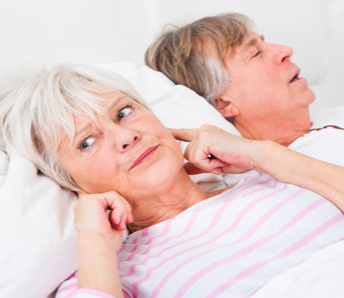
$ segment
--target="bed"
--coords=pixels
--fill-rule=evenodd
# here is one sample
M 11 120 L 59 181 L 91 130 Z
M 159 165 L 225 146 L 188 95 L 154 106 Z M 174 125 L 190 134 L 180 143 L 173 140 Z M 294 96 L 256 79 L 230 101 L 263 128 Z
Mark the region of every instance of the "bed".
M 192 91 L 182 86 L 177 86 L 160 73 L 154 71 L 143 65 L 143 56 L 147 47 L 168 23 L 182 25 L 198 18 L 223 12 L 241 12 L 251 17 L 267 41 L 293 46 L 294 52 L 293 61 L 301 67 L 303 76 L 307 78 L 318 99 L 311 109 L 313 117 L 331 117 L 333 110 L 325 110 L 342 104 L 344 69 L 344 0 L 291 0 L 287 2 L 279 0 L 243 1 L 224 0 L 198 1 L 195 8 L 192 1 L 173 0 L 115 1 L 106 0 L 96 1 L 75 0 L 71 1 L 63 0 L 56 2 L 37 0 L 31 1 L 13 0 L 2 3 L 0 23 L 2 42 L 0 56 L 7 59 L 1 59 L 0 88 L 3 89 L 28 77 L 45 64 L 59 62 L 75 62 L 95 64 L 127 77 L 150 105 L 166 126 L 179 128 L 186 127 L 198 127 L 204 123 L 216 125 L 234 134 L 238 134 L 234 127 L 220 116 L 218 112 Z M 39 174 L 33 165 L 14 150 L 1 143 L 0 164 L 0 297 L 43 298 L 52 297 L 56 287 L 76 270 L 76 244 L 72 209 L 76 199 L 73 193 L 63 190 L 50 179 Z M 342 241 L 321 251 L 304 262 L 272 280 L 256 294 L 254 298 L 285 297 L 344 297 L 340 279 L 344 274 L 344 242 Z M 216 176 L 205 173 L 194 178 L 205 190 L 210 191 L 235 183 L 238 178 L 233 175 Z M 193 111 L 191 118 L 188 111 Z

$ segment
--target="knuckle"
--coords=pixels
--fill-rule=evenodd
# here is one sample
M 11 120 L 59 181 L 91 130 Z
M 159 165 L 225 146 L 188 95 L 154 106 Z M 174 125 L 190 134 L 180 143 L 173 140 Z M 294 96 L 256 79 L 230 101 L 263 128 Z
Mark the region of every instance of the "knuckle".
M 209 124 L 204 124 L 199 128 L 203 131 L 207 131 L 213 128 L 213 125 Z

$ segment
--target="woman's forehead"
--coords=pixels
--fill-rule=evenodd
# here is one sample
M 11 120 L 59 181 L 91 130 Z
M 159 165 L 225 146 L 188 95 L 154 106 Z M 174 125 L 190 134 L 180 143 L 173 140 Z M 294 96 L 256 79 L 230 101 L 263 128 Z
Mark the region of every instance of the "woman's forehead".
M 113 100 L 116 101 L 120 98 L 127 95 L 124 94 L 124 93 L 118 90 L 111 90 L 113 91 L 106 92 L 96 93 L 96 95 L 105 99 Z

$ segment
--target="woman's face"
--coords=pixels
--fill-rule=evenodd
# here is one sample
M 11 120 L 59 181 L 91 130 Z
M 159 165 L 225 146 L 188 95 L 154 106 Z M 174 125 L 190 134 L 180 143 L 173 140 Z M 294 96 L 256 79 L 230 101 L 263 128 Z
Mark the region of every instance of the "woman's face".
M 107 116 L 98 119 L 98 125 L 90 119 L 74 116 L 76 134 L 71 144 L 65 132 L 58 152 L 59 161 L 71 176 L 81 189 L 89 193 L 101 193 L 109 191 L 116 191 L 126 198 L 133 196 L 148 194 L 160 191 L 171 183 L 183 168 L 183 157 L 179 145 L 168 131 L 151 111 L 126 95 L 118 91 L 102 95 L 112 101 L 106 102 Z

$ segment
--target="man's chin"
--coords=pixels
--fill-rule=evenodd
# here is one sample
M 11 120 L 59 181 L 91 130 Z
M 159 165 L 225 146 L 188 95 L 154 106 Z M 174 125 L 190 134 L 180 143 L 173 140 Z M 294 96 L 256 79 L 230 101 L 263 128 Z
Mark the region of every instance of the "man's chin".
M 304 101 L 305 105 L 309 106 L 310 105 L 314 102 L 315 102 L 316 98 L 315 94 L 312 90 L 308 88 L 308 89 L 304 97 Z

